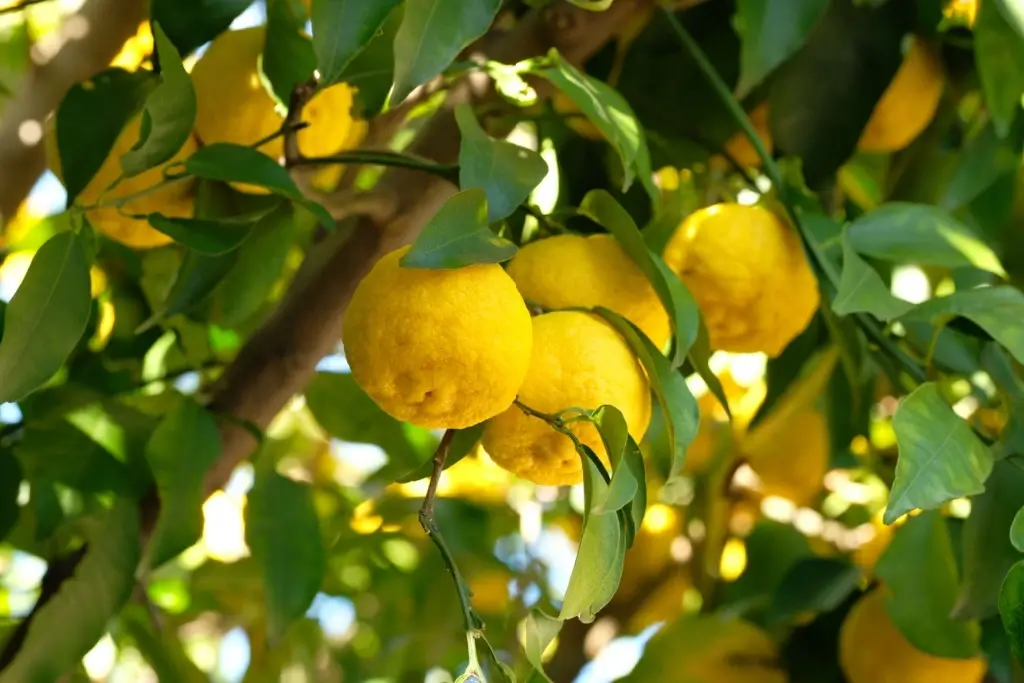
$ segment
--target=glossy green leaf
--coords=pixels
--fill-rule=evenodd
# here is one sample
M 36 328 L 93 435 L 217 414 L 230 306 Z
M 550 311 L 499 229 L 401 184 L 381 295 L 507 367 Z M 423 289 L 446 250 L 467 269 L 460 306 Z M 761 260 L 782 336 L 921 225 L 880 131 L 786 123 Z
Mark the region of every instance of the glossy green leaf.
M 1000 586 L 1006 573 L 1014 563 L 1022 558 L 1012 543 L 1012 526 L 1015 515 L 1024 505 L 1024 471 L 1005 460 L 995 463 L 984 493 L 972 499 L 972 508 L 963 528 L 962 577 L 959 595 L 953 614 L 957 618 L 986 618 L 997 614 Z
M 631 185 L 634 178 L 638 178 L 651 197 L 655 199 L 660 195 L 651 178 L 652 172 L 644 131 L 625 98 L 611 86 L 580 71 L 553 50 L 549 54 L 550 65 L 535 72 L 553 83 L 597 128 L 619 155 L 624 173 L 622 190 L 626 191 Z
M 18 503 L 18 495 L 22 482 L 23 474 L 19 461 L 10 453 L 0 449 L 0 543 L 5 539 L 17 522 L 20 510 Z
M 1010 527 L 1010 540 L 1014 548 L 1018 551 L 1024 553 L 1024 505 L 1015 514 Z
M 916 508 L 931 509 L 956 498 L 981 494 L 985 489 L 984 484 L 993 467 L 993 458 L 990 450 L 974 433 L 968 424 L 953 412 L 935 383 L 927 382 L 917 388 L 900 403 L 893 418 L 893 426 L 899 449 L 899 456 L 889 501 L 884 516 L 885 523 L 890 524 L 902 515 Z
M 559 617 L 564 620 L 578 617 L 584 623 L 592 622 L 596 615 L 614 596 L 621 578 L 626 550 L 626 533 L 619 513 L 611 512 L 601 514 L 591 508 L 585 522 L 577 557 L 574 564 Z M 607 484 L 590 458 L 582 457 L 585 486 L 591 490 L 591 500 L 607 500 Z
M 156 84 L 156 76 L 146 71 L 129 72 L 118 68 L 110 68 L 101 72 L 88 81 L 72 86 L 59 105 L 56 115 L 56 137 L 60 163 L 60 177 L 67 191 L 67 204 L 69 208 L 92 179 L 110 153 L 123 128 L 142 106 L 148 93 Z
M 912 308 L 913 304 L 894 297 L 882 279 L 872 267 L 858 255 L 852 245 L 848 233 L 844 233 L 843 244 L 843 268 L 837 293 L 832 304 L 833 311 L 840 316 L 866 312 L 885 322 L 902 315 Z
M 932 206 L 902 202 L 890 202 L 858 218 L 848 228 L 851 245 L 861 254 L 890 261 L 949 267 L 972 266 L 1000 275 L 1006 274 L 993 250 L 968 228 L 942 209 Z
M 150 614 L 140 605 L 126 608 L 119 617 L 119 624 L 131 638 L 132 642 L 157 676 L 157 681 L 172 681 L 176 683 L 208 683 L 209 679 L 189 658 L 180 639 L 175 633 L 159 632 L 154 628 Z
M 500 659 L 481 632 L 476 637 L 476 652 L 481 674 L 486 683 L 516 683 L 515 674 L 511 667 Z
M 394 54 L 393 45 L 404 15 L 404 3 L 400 3 L 388 16 L 379 31 L 374 35 L 364 49 L 355 56 L 337 79 L 357 89 L 357 110 L 364 117 L 374 116 L 382 110 L 392 88 L 394 69 Z
M 186 255 L 176 278 L 166 299 L 158 310 L 136 330 L 137 335 L 142 333 L 172 316 L 189 311 L 212 295 L 217 287 L 233 266 L 237 257 L 237 250 L 214 256 L 208 256 L 191 249 Z
M 918 649 L 938 657 L 968 658 L 977 655 L 980 632 L 977 622 L 954 620 L 950 615 L 956 601 L 958 579 L 953 548 L 944 518 L 935 510 L 909 518 L 897 531 L 876 566 L 876 572 L 887 590 L 885 601 L 886 610 L 900 632 Z
M 802 47 L 812 29 L 823 15 L 829 4 L 828 0 L 738 0 L 734 24 L 741 39 L 740 75 L 736 90 L 737 97 L 742 98 L 758 85 L 780 65 Z
M 466 46 L 488 30 L 500 6 L 500 0 L 406 0 L 405 16 L 394 42 L 395 67 L 392 103 L 401 103 L 414 88 L 442 73 Z
M 233 20 L 251 5 L 251 0 L 151 0 L 151 14 L 153 21 L 160 24 L 181 55 L 188 54 L 210 41 L 228 29 Z
M 58 680 L 82 659 L 106 631 L 108 622 L 128 600 L 135 584 L 134 573 L 139 557 L 139 517 L 134 503 L 120 501 L 100 519 L 91 521 L 87 529 L 87 551 L 70 579 L 65 582 L 58 593 L 40 609 L 31 622 L 26 639 L 11 663 L 0 674 L 0 683 L 39 683 Z
M 158 212 L 147 216 L 149 222 L 152 227 L 199 253 L 210 256 L 221 255 L 236 249 L 248 238 L 260 216 L 247 218 L 216 220 L 168 217 Z
M 685 285 L 647 246 L 642 234 L 630 216 L 608 192 L 603 190 L 592 190 L 584 198 L 578 211 L 611 232 L 626 252 L 650 281 L 671 320 L 675 339 L 673 361 L 675 367 L 682 365 L 697 336 L 700 323 L 700 313 L 694 298 Z
M 1012 148 L 1004 144 L 995 132 L 994 126 L 990 123 L 970 143 L 963 152 L 956 168 L 953 172 L 941 200 L 941 206 L 948 210 L 954 210 L 968 204 L 980 196 L 1002 176 L 1013 171 L 1017 167 L 1018 159 Z
M 1021 97 L 1024 92 L 1024 41 L 996 2 L 982 2 L 979 7 L 974 29 L 974 48 L 976 67 L 994 127 L 998 135 L 1004 138 L 1009 134 L 1011 125 L 1021 109 Z
M 1024 293 L 1012 286 L 995 286 L 959 291 L 949 295 L 928 300 L 914 308 L 903 317 L 908 320 L 922 320 L 931 322 L 954 316 L 961 316 L 975 323 L 1004 347 L 1019 362 L 1024 362 Z
M 640 451 L 629 435 L 628 426 L 622 413 L 612 405 L 604 405 L 594 413 L 594 419 L 612 466 L 612 477 L 607 489 L 594 492 L 606 496 L 602 499 L 594 500 L 592 504 L 594 511 L 601 514 L 620 510 L 630 504 L 637 492 L 638 482 L 633 470 L 627 460 L 627 450 Z
M 521 204 L 548 173 L 547 164 L 538 153 L 507 141 L 492 139 L 480 126 L 469 104 L 461 103 L 455 107 L 455 117 L 462 136 L 459 157 L 459 184 L 462 189 L 479 188 L 485 190 L 488 209 L 488 222 L 492 223 L 508 216 Z
M 255 225 L 250 236 L 239 248 L 237 258 L 215 293 L 219 322 L 230 327 L 242 323 L 268 303 L 271 293 L 285 266 L 287 257 L 294 240 L 296 229 L 296 216 L 291 203 L 283 202 L 275 208 L 263 215 Z
M 830 612 L 840 606 L 856 589 L 862 579 L 862 571 L 857 567 L 845 561 L 824 557 L 806 557 L 798 560 L 791 566 L 772 596 L 769 612 L 771 620 L 778 623 L 792 620 L 805 614 Z
M 1017 375 L 1013 362 L 1003 348 L 997 344 L 990 342 L 983 347 L 981 355 L 981 367 L 1007 396 L 1010 409 L 1009 419 L 999 435 L 999 439 L 993 447 L 994 454 L 1000 452 L 1004 455 L 1024 455 L 1024 382 Z M 973 366 L 968 371 L 976 371 Z
M 185 161 L 186 170 L 197 177 L 217 181 L 244 183 L 265 188 L 276 194 L 291 199 L 305 207 L 330 229 L 336 226 L 334 220 L 323 206 L 305 198 L 294 183 L 286 170 L 269 157 L 249 147 L 225 143 L 215 143 L 204 147 Z
M 520 626 L 519 637 L 527 660 L 541 678 L 549 683 L 553 683 L 544 671 L 542 657 L 544 652 L 561 630 L 563 622 L 535 608 L 531 610 Z
M 196 543 L 202 535 L 203 525 L 202 507 L 206 497 L 204 482 L 206 473 L 221 454 L 220 434 L 213 416 L 192 399 L 183 397 L 161 421 L 153 433 L 146 447 L 146 458 L 152 471 L 160 501 L 159 515 L 145 554 L 144 571 L 155 569 Z
M 496 235 L 488 228 L 488 204 L 484 189 L 473 188 L 459 192 L 447 200 L 423 229 L 412 246 L 400 261 L 402 267 L 429 269 L 449 269 L 484 263 L 500 263 L 513 257 L 518 249 L 513 243 Z
M 671 474 L 679 474 L 683 470 L 687 449 L 697 433 L 699 414 L 697 403 L 681 373 L 674 370 L 669 362 L 637 328 L 613 311 L 599 306 L 596 311 L 610 323 L 626 340 L 644 367 L 656 398 L 666 417 L 672 463 Z
M 304 31 L 305 17 L 300 16 L 294 3 L 289 0 L 267 0 L 267 26 L 260 68 L 265 76 L 275 97 L 283 106 L 287 107 L 294 87 L 312 79 L 317 65 L 317 59 L 311 39 Z
M 317 58 L 317 69 L 319 73 L 319 83 L 325 87 L 338 82 L 341 75 L 353 60 L 367 45 L 382 26 L 393 9 L 400 4 L 400 0 L 312 0 L 311 19 L 313 31 L 313 45 Z
M 91 302 L 89 268 L 83 236 L 69 232 L 62 232 L 49 239 L 35 254 L 25 277 L 5 311 L 4 335 L 0 343 L 0 403 L 22 399 L 47 381 L 60 369 L 82 337 L 89 319 Z
M 268 467 L 258 470 L 245 510 L 246 524 L 246 541 L 256 562 L 261 570 L 266 591 L 266 604 L 269 636 L 272 642 L 279 642 L 292 622 L 303 616 L 320 588 L 326 569 L 326 557 L 311 489 L 308 485 L 286 478 Z
M 1003 625 L 1009 638 L 1011 650 L 1018 661 L 1024 660 L 1024 560 L 1014 565 L 1007 574 L 1001 587 L 998 606 Z
M 146 99 L 142 115 L 140 138 L 133 148 L 121 157 L 121 166 L 125 175 L 131 177 L 170 161 L 191 136 L 197 110 L 196 94 L 191 80 L 182 63 L 180 55 L 158 23 L 153 23 L 154 40 L 160 67 L 161 82 L 149 94 Z

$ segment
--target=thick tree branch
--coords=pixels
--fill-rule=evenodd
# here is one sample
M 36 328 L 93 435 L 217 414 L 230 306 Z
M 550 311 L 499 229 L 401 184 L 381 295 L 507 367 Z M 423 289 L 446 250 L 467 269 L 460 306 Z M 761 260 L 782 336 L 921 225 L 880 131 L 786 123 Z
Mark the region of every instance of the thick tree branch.
M 397 199 L 391 219 L 382 225 L 362 216 L 346 241 L 336 237 L 317 247 L 327 255 L 303 270 L 274 315 L 247 343 L 218 385 L 211 408 L 216 411 L 264 429 L 291 397 L 304 389 L 320 359 L 331 352 L 340 337 L 341 323 L 356 285 L 382 255 L 412 242 L 424 224 L 457 189 L 451 182 L 420 171 L 393 167 L 383 176 L 376 191 L 392 195 Z M 631 14 L 650 4 L 648 0 L 619 0 L 606 12 L 590 12 L 561 1 L 527 14 L 513 29 L 488 41 L 488 57 L 508 64 L 546 53 L 552 46 L 573 63 L 582 64 L 606 42 Z M 453 113 L 455 103 L 496 98 L 488 80 L 474 73 L 453 87 L 443 108 L 424 129 L 410 151 L 440 164 L 456 163 L 460 137 Z M 226 423 L 222 430 L 223 454 L 206 479 L 210 491 L 222 485 L 235 467 L 250 455 L 256 444 L 250 432 Z
M 67 18 L 59 31 L 59 47 L 55 54 L 48 54 L 46 42 L 38 43 L 31 52 L 33 64 L 19 90 L 6 105 L 0 128 L 0 226 L 12 217 L 46 166 L 41 135 L 47 118 L 71 86 L 94 75 L 109 64 L 127 38 L 134 34 L 145 16 L 146 0 L 87 0 L 79 12 Z

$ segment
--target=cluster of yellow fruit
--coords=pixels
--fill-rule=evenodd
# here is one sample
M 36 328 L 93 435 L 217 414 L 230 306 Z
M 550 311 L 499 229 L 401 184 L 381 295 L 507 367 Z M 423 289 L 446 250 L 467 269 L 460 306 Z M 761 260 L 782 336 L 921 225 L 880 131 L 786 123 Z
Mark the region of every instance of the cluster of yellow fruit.
M 168 164 L 120 181 L 113 190 L 107 190 L 121 175 L 121 158 L 140 138 L 142 115 L 138 114 L 125 125 L 99 170 L 80 194 L 78 200 L 84 206 L 102 205 L 87 211 L 86 216 L 95 227 L 114 239 L 136 248 L 149 248 L 171 243 L 171 238 L 150 227 L 145 219 L 131 217 L 158 212 L 170 217 L 186 218 L 194 216 L 195 182 L 188 180 L 168 183 L 151 192 L 146 191 L 164 183 L 164 170 L 187 159 L 201 146 L 224 142 L 251 146 L 281 130 L 285 118 L 261 80 L 259 62 L 265 39 L 265 26 L 225 32 L 217 37 L 193 66 L 191 74 L 197 97 L 197 114 L 192 135 Z M 356 90 L 343 82 L 318 92 L 303 110 L 303 120 L 309 124 L 297 134 L 300 151 L 306 156 L 328 156 L 358 146 L 367 131 L 367 122 L 353 116 Z M 61 179 L 61 166 L 56 142 L 55 123 L 52 119 L 45 139 L 50 169 Z M 277 137 L 258 148 L 274 160 L 283 157 L 283 138 Z M 238 184 L 234 187 L 242 192 L 265 193 L 263 188 Z M 131 197 L 120 206 L 113 203 Z
M 631 435 L 640 442 L 652 414 L 648 377 L 625 340 L 598 315 L 568 308 L 608 307 L 632 322 L 661 348 L 670 340 L 669 318 L 650 283 L 618 243 L 607 233 L 587 237 L 565 234 L 536 241 L 523 247 L 505 268 L 492 264 L 445 270 L 403 268 L 400 262 L 408 247 L 393 252 L 381 259 L 357 287 L 344 321 L 343 340 L 354 379 L 381 408 L 398 419 L 429 428 L 463 428 L 486 421 L 482 439 L 483 448 L 497 464 L 526 479 L 545 486 L 575 484 L 582 480 L 582 467 L 572 441 L 540 418 L 528 414 L 512 401 L 541 413 L 554 414 L 573 408 L 593 410 L 608 403 L 622 411 Z M 695 212 L 681 223 L 664 250 L 664 261 L 690 289 L 704 316 L 714 349 L 777 355 L 809 323 L 819 303 L 818 285 L 792 227 L 763 207 L 717 204 Z M 595 426 L 585 421 L 572 421 L 573 434 L 607 463 L 607 456 Z M 531 318 L 527 304 L 548 311 Z

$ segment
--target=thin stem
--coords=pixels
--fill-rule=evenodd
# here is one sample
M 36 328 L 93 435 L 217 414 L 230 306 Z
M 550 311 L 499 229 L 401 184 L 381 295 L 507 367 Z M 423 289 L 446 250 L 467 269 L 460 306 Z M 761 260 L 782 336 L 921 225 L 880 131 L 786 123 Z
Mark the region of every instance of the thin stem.
M 470 633 L 483 627 L 483 623 L 471 607 L 471 593 L 466 582 L 458 569 L 456 562 L 441 533 L 434 518 L 434 508 L 437 488 L 456 430 L 448 429 L 444 434 L 433 457 L 433 469 L 426 494 L 418 516 L 422 527 L 441 554 L 442 558 L 454 581 L 463 617 L 465 630 Z
M 250 145 L 251 148 L 257 149 L 278 138 L 288 136 L 310 126 L 309 122 L 301 121 L 294 123 L 290 123 L 286 121 L 277 131 L 263 138 L 258 140 Z
M 551 234 L 563 234 L 569 231 L 565 226 L 548 215 L 543 213 L 536 207 L 524 201 L 520 206 L 527 215 L 532 217 Z
M 361 164 L 405 168 L 434 174 L 458 183 L 459 166 L 455 164 L 441 164 L 409 155 L 390 151 L 355 150 L 334 155 L 319 157 L 302 157 L 291 162 L 293 166 L 340 164 Z
M 47 2 L 49 0 L 21 0 L 23 1 L 4 7 L 0 8 L 0 15 L 18 12 L 23 10 L 33 5 L 40 4 L 43 2 Z
M 99 208 L 112 207 L 122 207 L 128 203 L 137 199 L 144 197 L 181 181 L 191 178 L 191 175 L 186 173 L 166 179 L 154 185 L 134 193 L 129 194 L 115 199 L 97 202 L 91 205 L 80 206 L 80 210 L 87 211 Z

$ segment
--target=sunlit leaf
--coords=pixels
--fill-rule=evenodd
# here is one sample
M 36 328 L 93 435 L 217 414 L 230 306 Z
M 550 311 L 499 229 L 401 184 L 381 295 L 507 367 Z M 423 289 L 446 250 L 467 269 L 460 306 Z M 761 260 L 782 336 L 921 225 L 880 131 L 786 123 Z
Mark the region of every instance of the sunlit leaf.
M 325 87 L 339 81 L 341 75 L 354 58 L 371 40 L 384 23 L 391 11 L 400 4 L 400 0 L 312 0 L 311 19 L 313 31 L 313 46 L 316 53 L 320 84 Z
M 928 300 L 910 310 L 903 318 L 910 320 L 922 320 L 931 322 L 955 316 L 961 316 L 975 323 L 1009 351 L 1018 362 L 1024 362 L 1024 294 L 1018 289 L 1008 285 L 958 291 L 949 295 Z
M 547 164 L 538 153 L 507 141 L 493 139 L 484 132 L 468 104 L 458 104 L 455 110 L 455 117 L 462 136 L 460 147 L 459 162 L 460 173 L 459 184 L 462 189 L 479 188 L 485 190 L 488 209 L 488 221 L 492 223 L 508 216 L 524 201 L 548 172 Z
M 233 20 L 251 5 L 251 0 L 151 0 L 151 18 L 163 27 L 168 37 L 182 55 L 190 53 L 227 30 Z
M 248 238 L 260 216 L 248 218 L 218 220 L 168 217 L 155 212 L 147 217 L 151 226 L 181 243 L 202 254 L 212 256 L 220 255 L 236 249 Z
M 612 477 L 607 489 L 595 491 L 595 495 L 605 494 L 605 498 L 592 501 L 592 506 L 598 513 L 613 512 L 622 509 L 631 502 L 637 491 L 638 482 L 631 467 L 626 463 L 627 449 L 638 449 L 631 441 L 626 420 L 620 411 L 612 405 L 605 405 L 595 412 L 594 418 L 612 466 Z
M 955 621 L 950 615 L 955 603 L 958 588 L 957 571 L 952 545 L 945 521 L 938 512 L 931 511 L 912 517 L 898 529 L 876 566 L 876 573 L 884 583 L 886 594 L 885 603 L 887 612 L 901 633 L 918 649 L 938 657 L 967 658 L 977 655 L 980 631 L 976 621 Z
M 828 0 L 740 0 L 737 4 L 737 11 L 734 23 L 741 38 L 742 45 L 739 82 L 736 88 L 737 97 L 744 97 L 768 75 L 803 45 L 809 33 L 828 7 Z
M 890 524 L 902 515 L 916 508 L 931 509 L 956 498 L 980 494 L 985 490 L 984 484 L 993 467 L 993 458 L 990 450 L 974 433 L 966 422 L 954 413 L 935 383 L 928 382 L 917 388 L 901 402 L 893 418 L 893 426 L 899 449 L 895 478 L 884 518 L 886 524 Z
M 401 266 L 411 268 L 438 269 L 458 268 L 481 263 L 500 263 L 513 257 L 518 248 L 511 242 L 494 234 L 488 227 L 488 205 L 484 189 L 472 188 L 460 192 L 449 198 L 424 228 L 410 249 L 401 259 Z
M 35 254 L 25 277 L 5 311 L 4 334 L 0 344 L 0 403 L 22 399 L 52 377 L 60 368 L 78 343 L 83 334 L 90 315 L 90 289 L 89 268 L 84 237 L 70 232 L 62 232 L 49 239 Z
M 446 69 L 462 50 L 489 28 L 501 4 L 499 0 L 406 0 L 405 16 L 394 42 L 395 66 L 392 100 L 396 104 L 404 100 L 415 87 L 426 82 Z
M 838 290 L 832 305 L 833 311 L 838 315 L 843 316 L 855 313 L 869 313 L 882 320 L 887 321 L 902 315 L 912 308 L 913 304 L 898 299 L 891 294 L 889 289 L 875 270 L 856 253 L 847 233 L 843 234 L 843 267 Z
M 974 29 L 974 47 L 976 67 L 994 127 L 998 135 L 1004 138 L 1009 134 L 1011 125 L 1021 110 L 1021 96 L 1024 91 L 1024 42 L 1019 31 L 1024 12 L 1015 12 L 1016 29 L 1008 20 L 1006 9 L 1009 3 L 1004 0 L 979 3 Z
M 284 106 L 288 105 L 292 91 L 296 85 L 309 81 L 313 76 L 317 63 L 317 59 L 311 39 L 304 31 L 305 18 L 299 16 L 291 0 L 268 0 L 266 4 L 267 10 L 267 26 L 260 68 L 267 79 L 275 96 Z
M 532 609 L 521 625 L 519 635 L 527 660 L 538 674 L 549 683 L 553 683 L 544 671 L 542 658 L 546 649 L 558 634 L 562 627 L 563 621 L 550 616 L 538 609 Z

